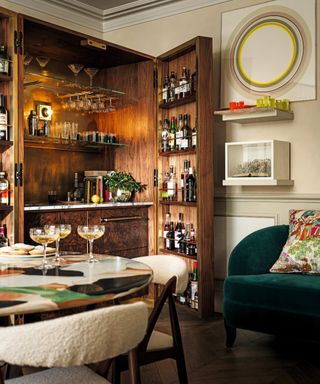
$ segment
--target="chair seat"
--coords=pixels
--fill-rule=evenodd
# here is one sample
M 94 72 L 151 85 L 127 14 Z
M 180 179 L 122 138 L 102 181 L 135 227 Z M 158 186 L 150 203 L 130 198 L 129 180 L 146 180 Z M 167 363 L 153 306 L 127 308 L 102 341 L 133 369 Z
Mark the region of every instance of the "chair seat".
M 90 369 L 85 366 L 78 366 L 80 367 L 57 368 L 47 369 L 42 371 L 12 379 L 5 381 L 5 384 L 74 384 L 110 384 L 110 382 L 97 374 Z
M 172 336 L 158 331 L 153 331 L 153 333 L 152 333 L 148 344 L 147 351 L 158 350 L 164 349 L 168 348 L 173 347 L 173 340 Z

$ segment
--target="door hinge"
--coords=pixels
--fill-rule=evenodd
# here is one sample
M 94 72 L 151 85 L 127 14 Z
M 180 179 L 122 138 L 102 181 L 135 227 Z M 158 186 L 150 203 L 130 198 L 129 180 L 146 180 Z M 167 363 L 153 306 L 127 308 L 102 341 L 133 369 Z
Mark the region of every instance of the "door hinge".
M 17 53 L 22 54 L 23 50 L 23 34 L 22 32 L 14 31 L 14 52 Z
M 156 89 L 158 86 L 158 74 L 156 70 L 154 70 L 153 75 L 153 87 Z
M 158 169 L 154 169 L 153 175 L 154 174 L 153 178 L 154 182 L 154 187 L 157 187 L 158 185 Z
M 15 163 L 15 186 L 22 186 L 23 184 L 23 164 L 21 163 Z

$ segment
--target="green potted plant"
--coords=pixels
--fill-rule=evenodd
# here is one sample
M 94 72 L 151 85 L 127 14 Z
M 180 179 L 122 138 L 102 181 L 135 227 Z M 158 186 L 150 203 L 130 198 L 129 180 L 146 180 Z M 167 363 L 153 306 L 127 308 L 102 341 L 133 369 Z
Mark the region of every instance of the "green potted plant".
M 142 191 L 145 188 L 141 182 L 136 181 L 130 173 L 119 171 L 114 171 L 109 175 L 105 177 L 105 185 L 106 189 L 110 191 L 112 195 L 112 200 L 115 202 L 124 202 L 129 201 L 133 193 Z

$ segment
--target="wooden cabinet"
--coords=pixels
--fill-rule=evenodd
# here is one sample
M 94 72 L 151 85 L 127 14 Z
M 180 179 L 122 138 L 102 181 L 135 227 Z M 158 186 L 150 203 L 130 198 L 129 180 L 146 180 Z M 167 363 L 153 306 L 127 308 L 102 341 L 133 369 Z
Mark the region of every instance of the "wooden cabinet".
M 190 141 L 187 149 L 163 152 L 161 145 L 161 132 L 158 131 L 158 172 L 159 176 L 158 189 L 158 252 L 166 254 L 175 254 L 188 260 L 191 268 L 194 260 L 198 261 L 198 302 L 200 316 L 207 317 L 214 313 L 214 281 L 213 272 L 214 268 L 213 251 L 213 151 L 213 126 L 212 109 L 213 105 L 212 66 L 212 42 L 211 38 L 198 37 L 164 54 L 158 58 L 158 78 L 159 82 L 158 93 L 158 121 L 185 114 L 190 115 L 190 127 L 196 127 L 196 148 L 192 147 Z M 165 240 L 162 235 L 167 212 L 171 214 L 171 220 L 175 222 L 178 220 L 178 214 L 183 213 L 184 223 L 192 223 L 196 232 L 197 256 L 188 256 L 175 250 L 170 251 L 164 247 Z M 180 74 L 183 66 L 193 74 L 193 81 L 190 87 L 189 95 L 164 103 L 162 101 L 162 85 L 165 77 L 173 71 Z M 189 202 L 183 201 L 180 183 L 180 176 L 183 171 L 184 160 L 190 161 L 190 165 L 195 171 L 197 186 L 197 202 Z M 176 201 L 165 200 L 162 188 L 164 175 L 170 166 L 174 167 L 178 186 Z
M 25 242 L 28 243 L 31 241 L 27 231 L 31 227 L 58 223 L 71 224 L 72 228 L 71 234 L 61 242 L 61 250 L 82 253 L 87 252 L 87 242 L 78 236 L 77 231 L 77 226 L 85 223 L 105 225 L 105 235 L 94 242 L 94 251 L 98 253 L 116 255 L 130 258 L 135 257 L 148 255 L 148 207 L 144 206 L 136 207 L 119 207 L 104 209 L 95 208 L 40 212 L 28 212 L 25 216 Z
M 166 212 L 170 211 L 174 221 L 179 212 L 184 213 L 184 222 L 192 222 L 196 228 L 199 269 L 199 314 L 203 317 L 210 316 L 214 312 L 213 265 L 213 198 L 212 39 L 198 37 L 157 58 L 128 49 L 108 42 L 96 41 L 107 45 L 107 49 L 92 48 L 84 43 L 88 36 L 24 16 L 18 19 L 16 15 L 9 13 L 14 21 L 10 30 L 13 63 L 12 80 L 13 85 L 9 100 L 19 106 L 12 114 L 16 113 L 14 129 L 14 146 L 3 146 L 8 167 L 14 191 L 14 213 L 7 216 L 16 218 L 14 231 L 12 218 L 10 226 L 11 241 L 28 241 L 28 227 L 36 223 L 72 221 L 74 228 L 86 220 L 91 224 L 106 218 L 106 236 L 96 242 L 97 250 L 127 256 L 163 253 L 161 234 Z M 56 190 L 58 200 L 66 200 L 67 194 L 73 187 L 74 172 L 82 173 L 86 170 L 114 170 L 128 171 L 146 186 L 145 190 L 135 196 L 135 202 L 153 202 L 153 207 L 125 210 L 123 216 L 131 215 L 134 219 L 108 220 L 119 214 L 118 210 L 86 210 L 82 212 L 36 213 L 24 213 L 24 205 L 46 203 L 48 190 Z M 192 128 L 197 124 L 197 148 L 189 150 L 160 153 L 158 122 L 168 115 L 190 114 Z M 192 203 L 160 201 L 161 174 L 170 165 L 174 165 L 179 178 L 184 159 L 189 160 L 196 171 L 197 183 L 197 202 Z M 181 100 L 162 104 L 160 92 L 165 75 L 174 70 L 179 76 L 184 65 L 194 74 L 194 92 Z M 30 137 L 27 118 L 31 110 L 37 109 L 39 105 L 48 105 L 52 111 L 51 118 L 51 137 Z M 84 137 L 101 137 L 116 135 L 118 145 L 76 142 L 73 130 L 64 133 L 65 123 L 70 123 L 69 127 L 78 127 L 78 133 Z M 74 250 L 83 249 L 84 245 L 74 230 L 67 243 Z M 18 44 L 22 37 L 25 46 L 17 47 L 17 54 L 13 53 L 13 38 L 15 29 Z M 98 70 L 91 85 L 85 68 L 94 68 Z M 84 67 L 75 77 L 71 70 L 74 64 L 80 64 Z M 16 185 L 14 189 L 14 172 L 10 165 L 16 163 Z M 2 83 L 2 89 L 8 89 L 7 83 Z M 84 108 L 90 100 L 90 108 Z M 91 132 L 100 132 L 97 136 Z M 155 176 L 158 171 L 159 181 Z

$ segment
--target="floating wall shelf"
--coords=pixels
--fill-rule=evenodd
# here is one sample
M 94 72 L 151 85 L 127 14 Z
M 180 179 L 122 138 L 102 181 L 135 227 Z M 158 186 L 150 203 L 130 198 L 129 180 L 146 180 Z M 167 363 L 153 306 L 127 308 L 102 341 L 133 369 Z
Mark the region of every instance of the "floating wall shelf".
M 242 124 L 251 123 L 263 122 L 268 121 L 293 120 L 294 115 L 292 111 L 288 111 L 279 109 L 272 107 L 250 107 L 248 108 L 239 109 L 233 110 L 227 110 L 215 111 L 214 114 L 222 116 L 222 121 L 228 121 Z

